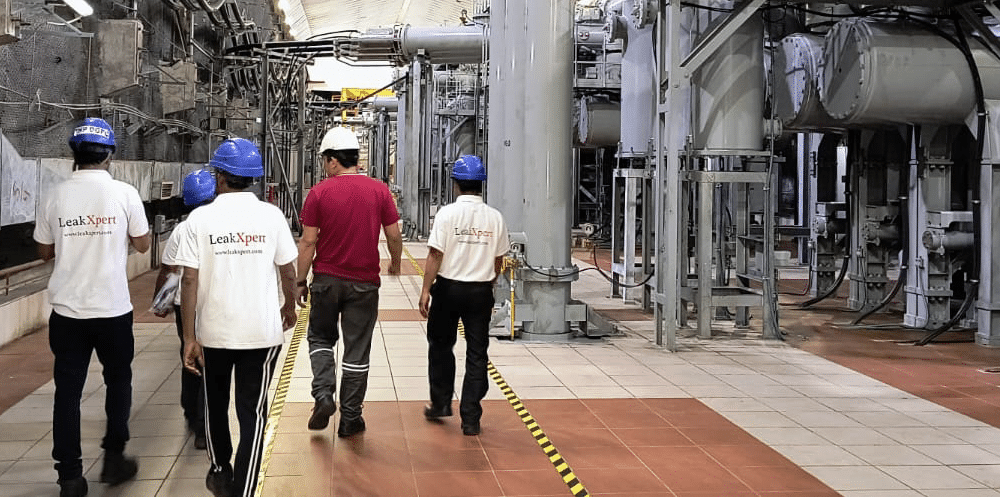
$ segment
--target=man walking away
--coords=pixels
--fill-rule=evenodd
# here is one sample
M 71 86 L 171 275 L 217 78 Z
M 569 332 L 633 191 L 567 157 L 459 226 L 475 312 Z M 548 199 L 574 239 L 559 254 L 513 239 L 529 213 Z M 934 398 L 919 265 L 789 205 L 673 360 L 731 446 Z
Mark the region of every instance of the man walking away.
M 61 497 L 78 497 L 87 495 L 88 485 L 83 473 L 80 426 L 80 402 L 93 350 L 101 363 L 106 390 L 105 409 L 107 417 L 106 432 L 101 445 L 105 452 L 100 481 L 114 486 L 134 477 L 139 467 L 135 460 L 122 454 L 130 435 L 128 425 L 132 396 L 132 361 L 134 353 L 133 316 L 126 271 L 129 244 L 142 254 L 150 248 L 149 226 L 140 196 L 134 187 L 113 179 L 108 171 L 115 144 L 113 128 L 101 118 L 87 118 L 73 130 L 69 143 L 74 159 L 74 171 L 70 179 L 60 184 L 40 206 L 33 236 L 42 260 L 56 259 L 48 287 L 52 311 L 49 322 L 49 343 L 54 356 L 53 455 Z
M 384 232 L 390 256 L 388 275 L 399 275 L 402 249 L 402 237 L 398 223 L 399 217 L 391 193 L 385 184 L 357 172 L 359 143 L 353 131 L 343 127 L 334 127 L 326 133 L 320 145 L 321 157 L 328 177 L 310 190 L 302 209 L 303 234 L 299 244 L 297 287 L 302 305 L 310 297 L 312 305 L 308 337 L 313 376 L 312 389 L 315 405 L 307 427 L 312 430 L 324 430 L 336 408 L 336 366 L 335 347 L 342 329 L 344 341 L 338 436 L 349 437 L 366 429 L 361 409 L 367 389 L 371 343 L 378 312 L 380 279 L 379 232 Z M 313 275 L 312 285 L 307 289 L 306 278 L 311 268 Z
M 205 486 L 217 497 L 254 496 L 261 459 L 268 404 L 267 392 L 284 337 L 283 331 L 295 323 L 295 243 L 283 213 L 275 206 L 261 201 L 248 189 L 256 178 L 263 176 L 262 159 L 256 146 L 247 140 L 235 137 L 220 144 L 210 162 L 216 173 L 216 199 L 210 204 L 197 209 L 188 217 L 176 257 L 177 264 L 184 267 L 181 287 L 186 369 L 202 375 L 206 407 L 206 426 L 210 464 Z M 240 430 L 235 462 L 231 462 L 233 450 L 228 417 L 231 386 L 235 392 L 235 407 Z M 285 304 L 279 308 L 278 276 Z
M 488 390 L 487 372 L 490 318 L 494 301 L 492 289 L 509 246 L 507 230 L 500 212 L 484 203 L 482 198 L 483 184 L 487 176 L 481 160 L 474 155 L 463 155 L 454 163 L 451 175 L 457 199 L 437 212 L 427 244 L 429 248 L 419 305 L 421 314 L 427 319 L 428 365 L 431 403 L 424 408 L 425 417 L 432 420 L 452 415 L 451 401 L 454 392 L 455 360 L 453 349 L 457 339 L 458 319 L 462 320 L 467 347 L 464 376 L 460 406 L 462 433 L 470 436 L 479 435 L 482 412 L 481 402 Z
M 181 304 L 181 292 L 177 291 L 173 303 L 176 331 L 181 342 L 180 355 L 182 363 L 181 374 L 181 404 L 187 424 L 194 437 L 193 446 L 200 451 L 206 449 L 207 444 L 204 423 L 204 396 L 201 377 L 183 367 L 184 352 Z M 215 196 L 215 179 L 208 169 L 200 169 L 186 175 L 183 182 L 183 201 L 186 208 L 193 209 L 212 201 Z M 160 271 L 157 278 L 155 295 L 165 283 L 170 273 L 181 273 L 182 268 L 175 261 L 177 249 L 187 223 L 183 221 L 175 226 L 166 244 L 162 258 Z M 166 309 L 160 317 L 164 317 L 170 310 Z

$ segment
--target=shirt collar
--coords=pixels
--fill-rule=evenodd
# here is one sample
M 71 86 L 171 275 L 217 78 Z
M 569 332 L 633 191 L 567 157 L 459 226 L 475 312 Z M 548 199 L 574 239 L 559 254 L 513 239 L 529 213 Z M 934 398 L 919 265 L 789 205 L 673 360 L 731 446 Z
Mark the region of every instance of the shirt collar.
M 74 177 L 103 177 L 112 178 L 108 170 L 100 169 L 78 169 L 72 173 Z
M 456 202 L 480 203 L 483 203 L 483 198 L 479 195 L 460 195 L 456 198 Z

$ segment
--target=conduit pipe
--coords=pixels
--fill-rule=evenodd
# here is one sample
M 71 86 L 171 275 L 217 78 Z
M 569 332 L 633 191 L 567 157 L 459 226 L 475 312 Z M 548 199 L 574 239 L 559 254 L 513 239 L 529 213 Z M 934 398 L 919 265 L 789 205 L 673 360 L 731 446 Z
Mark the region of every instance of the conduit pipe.
M 428 28 L 407 26 L 388 28 L 378 28 L 370 29 L 358 37 L 335 40 L 338 55 L 359 62 L 391 62 L 401 66 L 412 62 L 421 51 L 431 63 L 442 64 L 478 63 L 482 61 L 483 50 L 486 39 L 483 28 L 479 26 L 438 27 Z

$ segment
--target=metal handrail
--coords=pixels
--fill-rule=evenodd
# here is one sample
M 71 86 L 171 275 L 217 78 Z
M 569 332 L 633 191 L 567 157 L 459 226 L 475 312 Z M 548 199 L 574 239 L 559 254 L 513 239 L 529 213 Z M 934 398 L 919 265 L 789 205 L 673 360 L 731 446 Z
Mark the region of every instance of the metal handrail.
M 13 276 L 45 265 L 48 262 L 38 259 L 27 263 L 0 270 L 0 280 L 3 284 L 2 289 L 4 297 L 9 295 L 11 290 L 43 279 L 48 276 L 47 274 L 16 282 L 12 285 L 10 280 Z

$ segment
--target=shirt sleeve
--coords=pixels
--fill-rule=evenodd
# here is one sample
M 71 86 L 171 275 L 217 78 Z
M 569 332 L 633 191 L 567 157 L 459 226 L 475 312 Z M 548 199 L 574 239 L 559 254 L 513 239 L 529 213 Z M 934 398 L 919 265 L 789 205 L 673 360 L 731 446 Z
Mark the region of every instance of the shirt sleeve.
M 298 255 L 298 250 L 290 229 L 283 215 L 279 213 L 277 221 L 280 223 L 277 235 L 277 244 L 274 262 L 277 266 L 282 266 L 295 260 Z
M 317 227 L 319 226 L 318 222 L 317 204 L 318 204 L 317 198 L 318 194 L 315 186 L 307 195 L 300 214 L 300 219 L 303 224 L 308 226 Z
M 498 211 L 499 221 L 499 227 L 497 239 L 497 244 L 495 256 L 497 257 L 505 255 L 509 252 L 510 246 L 506 224 L 502 216 Z
M 145 214 L 145 210 L 138 192 L 135 188 L 129 187 L 127 196 L 128 204 L 127 208 L 128 224 L 128 234 L 132 237 L 140 237 L 149 233 L 149 224 Z
M 46 245 L 52 245 L 55 243 L 49 222 L 49 216 L 48 214 L 51 209 L 50 203 L 47 200 L 42 202 L 39 209 L 36 213 L 36 219 L 35 228 L 33 233 L 33 237 L 36 242 Z
M 176 256 L 178 251 L 179 241 L 182 237 L 182 233 L 185 228 L 186 222 L 181 222 L 175 226 L 165 246 L 163 254 L 161 258 L 161 263 L 168 265 L 177 265 L 176 260 Z
M 428 246 L 442 252 L 445 252 L 444 244 L 446 240 L 443 231 L 445 229 L 447 214 L 447 208 L 441 208 L 436 214 L 429 233 L 427 243 Z
M 176 254 L 174 258 L 175 264 L 196 269 L 200 268 L 200 253 L 197 235 L 197 228 L 189 216 L 185 228 L 180 232 L 175 234 L 178 238 L 178 244 Z
M 386 226 L 398 222 L 400 218 L 395 203 L 391 194 L 387 187 L 383 185 L 383 197 L 384 199 L 382 204 L 381 221 L 382 226 Z

